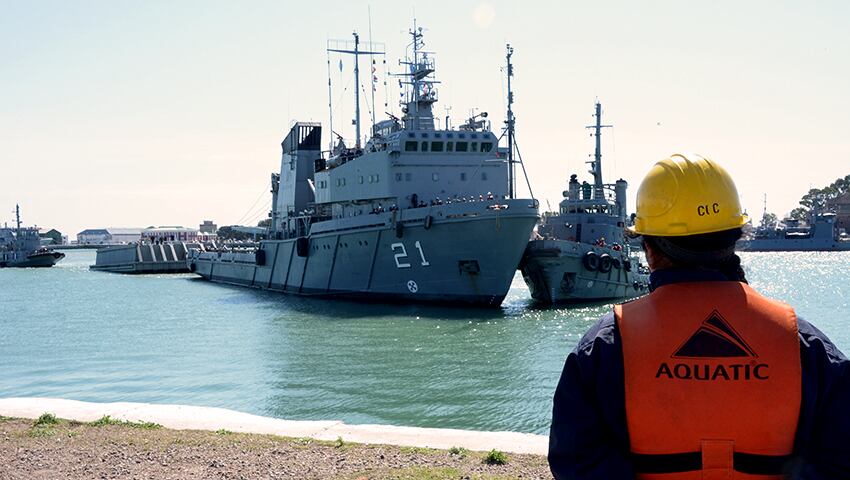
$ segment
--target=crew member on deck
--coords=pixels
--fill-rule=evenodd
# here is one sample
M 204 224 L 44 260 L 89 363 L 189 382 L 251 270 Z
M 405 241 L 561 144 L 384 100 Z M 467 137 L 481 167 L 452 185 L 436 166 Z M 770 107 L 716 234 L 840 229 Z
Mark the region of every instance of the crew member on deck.
M 829 479 L 850 478 L 850 362 L 821 331 L 797 316 L 791 306 L 764 297 L 748 285 L 734 248 L 747 218 L 742 213 L 736 187 L 727 172 L 715 162 L 698 156 L 676 155 L 656 163 L 644 179 L 637 194 L 637 214 L 631 234 L 640 235 L 651 271 L 649 295 L 615 307 L 588 331 L 568 357 L 555 393 L 548 462 L 556 479 Z

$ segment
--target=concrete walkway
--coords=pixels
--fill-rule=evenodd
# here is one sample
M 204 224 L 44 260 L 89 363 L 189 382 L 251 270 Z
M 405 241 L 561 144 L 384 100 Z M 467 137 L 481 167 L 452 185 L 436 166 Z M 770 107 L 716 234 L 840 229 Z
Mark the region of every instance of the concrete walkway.
M 291 437 L 304 437 L 332 441 L 340 437 L 347 442 L 447 449 L 454 446 L 477 451 L 487 451 L 494 449 L 506 452 L 546 455 L 548 447 L 548 436 L 511 432 L 485 432 L 451 429 L 422 428 L 385 425 L 348 425 L 340 421 L 297 421 L 258 416 L 221 408 L 193 406 L 119 402 L 115 403 L 94 403 L 52 398 L 0 398 L 0 415 L 22 418 L 38 418 L 41 414 L 49 412 L 60 418 L 88 422 L 96 420 L 106 415 L 119 420 L 153 422 L 171 429 L 205 430 L 212 431 L 223 429 L 236 432 L 277 435 Z

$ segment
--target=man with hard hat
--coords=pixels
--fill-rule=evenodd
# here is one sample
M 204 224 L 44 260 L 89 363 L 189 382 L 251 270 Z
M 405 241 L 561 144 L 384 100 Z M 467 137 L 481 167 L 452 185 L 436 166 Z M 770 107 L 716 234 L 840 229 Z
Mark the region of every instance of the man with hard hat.
M 763 297 L 748 285 L 733 248 L 747 219 L 742 213 L 736 188 L 729 174 L 716 163 L 703 157 L 675 155 L 655 164 L 641 184 L 637 196 L 637 213 L 631 234 L 641 236 L 651 272 L 649 295 L 615 307 L 589 330 L 568 357 L 554 397 L 549 454 L 550 469 L 557 479 L 829 479 L 850 478 L 850 363 L 823 333 L 797 315 L 788 305 Z

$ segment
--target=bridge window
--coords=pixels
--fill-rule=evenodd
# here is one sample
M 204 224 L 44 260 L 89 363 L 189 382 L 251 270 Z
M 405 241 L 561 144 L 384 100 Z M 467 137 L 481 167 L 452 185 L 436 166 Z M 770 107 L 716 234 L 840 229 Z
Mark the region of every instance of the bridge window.
M 447 142 L 446 145 L 446 151 L 449 152 L 453 152 L 454 150 L 454 143 L 452 142 Z
M 481 172 L 481 180 L 486 181 L 487 179 L 487 173 L 485 172 Z
M 395 176 L 395 178 L 397 182 L 401 182 L 403 178 L 402 173 L 396 173 Z
M 413 141 L 406 141 L 405 144 L 405 151 L 413 151 L 413 152 L 417 151 L 418 143 L 419 142 Z
M 471 150 L 473 152 L 477 152 L 478 150 L 478 142 L 470 142 Z
M 459 141 L 457 142 L 456 143 L 456 151 L 459 152 L 464 152 L 468 151 L 468 143 L 464 141 L 464 142 Z
M 361 176 L 359 176 L 358 181 L 359 184 L 363 184 L 364 182 L 364 178 L 361 174 Z
M 461 181 L 465 181 L 467 180 L 467 176 L 466 172 L 461 172 L 460 175 L 460 179 Z
M 493 146 L 492 142 L 482 142 L 481 145 L 481 152 L 489 152 L 491 151 Z
M 426 141 L 422 141 L 421 144 L 421 151 L 426 152 L 428 151 L 428 142 Z
M 444 148 L 444 145 L 442 141 L 433 141 L 435 142 L 431 142 L 431 151 L 434 152 L 442 152 Z

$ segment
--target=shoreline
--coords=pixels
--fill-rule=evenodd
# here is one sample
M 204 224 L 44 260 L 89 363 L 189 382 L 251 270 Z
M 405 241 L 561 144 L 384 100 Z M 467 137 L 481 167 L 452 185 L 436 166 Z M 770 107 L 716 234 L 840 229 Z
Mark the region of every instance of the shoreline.
M 214 432 L 221 430 L 242 433 L 313 439 L 319 441 L 335 441 L 340 438 L 345 442 L 403 447 L 439 449 L 462 448 L 473 451 L 486 451 L 495 450 L 517 454 L 546 455 L 548 448 L 548 436 L 515 432 L 487 432 L 467 430 L 397 426 L 391 425 L 348 425 L 341 421 L 298 421 L 259 416 L 222 408 L 184 405 L 172 405 L 128 402 L 98 403 L 52 398 L 32 397 L 0 398 L 0 416 L 35 419 L 45 413 L 50 413 L 60 418 L 78 422 L 92 422 L 107 415 L 114 419 L 132 422 L 152 422 L 172 430 L 194 430 Z

